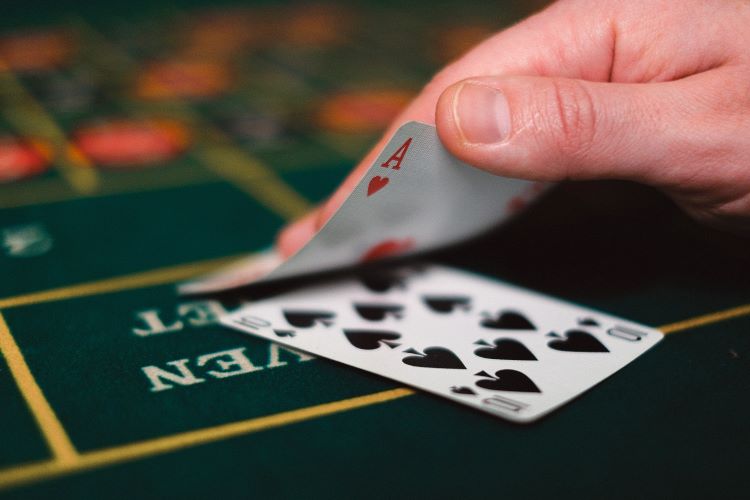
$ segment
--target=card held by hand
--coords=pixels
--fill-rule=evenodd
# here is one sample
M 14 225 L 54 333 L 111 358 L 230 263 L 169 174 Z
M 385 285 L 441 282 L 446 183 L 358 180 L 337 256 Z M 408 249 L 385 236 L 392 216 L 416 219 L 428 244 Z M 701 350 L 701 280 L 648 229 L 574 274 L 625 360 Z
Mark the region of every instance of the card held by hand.
M 315 236 L 302 249 L 285 261 L 272 251 L 251 257 L 217 273 L 180 286 L 181 293 L 208 293 L 250 284 L 338 269 L 387 257 L 407 255 L 456 243 L 485 231 L 509 218 L 545 189 L 545 185 L 522 180 L 499 177 L 464 164 L 449 154 L 442 145 L 433 126 L 417 122 L 408 122 L 397 131 L 341 207 Z

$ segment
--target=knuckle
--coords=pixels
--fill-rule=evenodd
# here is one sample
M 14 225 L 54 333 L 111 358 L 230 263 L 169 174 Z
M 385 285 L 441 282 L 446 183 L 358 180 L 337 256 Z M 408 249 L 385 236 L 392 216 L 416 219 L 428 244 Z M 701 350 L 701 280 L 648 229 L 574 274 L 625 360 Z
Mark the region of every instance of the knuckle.
M 549 121 L 547 125 L 551 128 L 555 149 L 559 152 L 572 159 L 580 158 L 592 147 L 596 133 L 598 118 L 596 109 L 592 95 L 584 84 L 576 80 L 562 79 L 552 79 L 549 90 L 548 109 L 546 115 Z
M 721 229 L 740 234 L 750 236 L 750 196 L 730 203 L 715 206 L 694 208 L 688 207 L 683 207 L 689 215 L 699 222 L 708 225 Z
M 750 87 L 746 84 L 750 79 L 750 63 L 748 66 L 729 69 L 723 72 L 723 78 L 710 87 L 703 90 L 704 94 L 702 97 L 707 101 L 705 104 L 706 108 L 716 112 L 716 116 L 724 118 L 730 117 L 737 118 L 746 118 L 750 109 Z

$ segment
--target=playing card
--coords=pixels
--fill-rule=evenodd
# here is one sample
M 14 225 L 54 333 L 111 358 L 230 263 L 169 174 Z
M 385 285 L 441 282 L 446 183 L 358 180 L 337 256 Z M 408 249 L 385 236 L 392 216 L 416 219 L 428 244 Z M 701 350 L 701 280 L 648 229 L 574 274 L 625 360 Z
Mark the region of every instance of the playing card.
M 427 266 L 419 268 L 407 268 L 320 285 L 251 304 L 220 320 L 226 326 L 381 375 L 517 422 L 533 421 L 577 396 L 622 368 L 657 343 L 663 335 L 657 330 L 477 275 L 441 266 Z
M 207 293 L 257 282 L 296 276 L 346 267 L 381 258 L 414 253 L 455 243 L 475 235 L 503 221 L 516 212 L 545 188 L 543 184 L 496 176 L 464 164 L 453 157 L 443 148 L 433 126 L 410 121 L 398 130 L 342 206 L 306 246 L 285 261 L 272 251 L 253 256 L 213 275 L 180 286 L 181 293 Z

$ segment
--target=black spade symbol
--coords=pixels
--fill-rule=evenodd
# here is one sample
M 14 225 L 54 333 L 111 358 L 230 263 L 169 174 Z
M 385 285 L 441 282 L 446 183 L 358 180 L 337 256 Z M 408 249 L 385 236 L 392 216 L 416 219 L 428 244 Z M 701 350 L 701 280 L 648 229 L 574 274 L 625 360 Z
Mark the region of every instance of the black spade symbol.
M 424 349 L 424 355 L 418 354 L 418 351 L 410 350 L 404 351 L 413 353 L 417 351 L 417 354 L 403 358 L 403 363 L 417 367 L 435 368 L 456 369 L 465 369 L 465 366 L 459 358 L 451 351 L 445 348 L 439 347 L 429 347 Z
M 494 316 L 488 315 L 481 321 L 480 325 L 486 328 L 494 329 L 517 330 L 535 330 L 535 326 L 521 313 L 514 311 L 505 311 Z
M 532 392 L 541 393 L 541 391 L 531 379 L 524 374 L 518 371 L 510 369 L 495 371 L 495 378 L 483 379 L 476 382 L 476 386 L 486 389 L 497 391 Z M 484 372 L 484 376 L 488 375 Z
M 335 318 L 335 314 L 327 311 L 303 310 L 284 310 L 284 316 L 287 322 L 294 327 L 303 328 L 310 328 L 318 321 L 327 326 L 332 324 L 332 319 Z
M 368 274 L 361 276 L 361 280 L 364 286 L 371 291 L 377 293 L 384 293 L 395 287 L 404 288 L 404 278 L 394 273 L 383 272 L 376 274 Z
M 600 325 L 595 319 L 588 317 L 584 317 L 586 318 L 581 318 L 578 320 L 578 324 L 582 326 L 597 327 L 601 326 Z
M 565 333 L 565 338 L 552 340 L 547 344 L 551 348 L 559 351 L 580 352 L 609 352 L 607 348 L 594 336 L 582 330 L 570 330 Z
M 450 388 L 452 392 L 456 394 L 467 395 L 476 395 L 477 393 L 472 389 L 468 387 L 464 386 L 454 386 Z
M 371 350 L 378 349 L 383 344 L 393 348 L 401 344 L 394 342 L 402 336 L 395 332 L 374 330 L 343 330 L 348 341 L 356 348 L 366 350 Z
M 275 334 L 279 337 L 293 337 L 295 336 L 295 332 L 291 330 L 273 330 Z
M 522 343 L 513 339 L 496 339 L 494 342 L 494 347 L 482 347 L 474 351 L 474 354 L 480 357 L 491 359 L 522 360 L 537 360 L 533 353 Z
M 354 307 L 357 313 L 364 319 L 371 321 L 382 321 L 389 314 L 396 318 L 401 318 L 404 307 L 400 305 L 392 304 L 369 304 L 355 303 Z
M 465 296 L 423 296 L 422 298 L 425 304 L 434 312 L 442 314 L 447 314 L 452 312 L 458 308 L 465 310 L 469 310 L 470 306 L 470 298 Z

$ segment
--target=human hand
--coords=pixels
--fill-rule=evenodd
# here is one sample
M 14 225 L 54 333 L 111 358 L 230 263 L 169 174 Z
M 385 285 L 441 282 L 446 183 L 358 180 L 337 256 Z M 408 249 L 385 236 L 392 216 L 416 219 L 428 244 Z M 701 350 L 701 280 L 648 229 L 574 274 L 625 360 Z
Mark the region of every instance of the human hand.
M 399 125 L 412 120 L 435 124 L 443 145 L 460 160 L 498 175 L 545 181 L 608 179 L 632 180 L 659 188 L 696 219 L 750 233 L 750 2 L 746 0 L 609 0 L 563 0 L 510 28 L 496 34 L 439 72 L 393 123 L 374 149 L 364 158 L 327 202 L 280 233 L 276 247 L 285 258 L 300 249 L 340 206 Z

